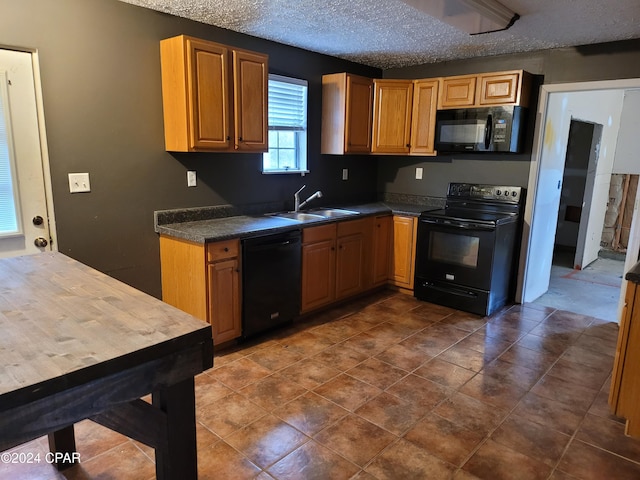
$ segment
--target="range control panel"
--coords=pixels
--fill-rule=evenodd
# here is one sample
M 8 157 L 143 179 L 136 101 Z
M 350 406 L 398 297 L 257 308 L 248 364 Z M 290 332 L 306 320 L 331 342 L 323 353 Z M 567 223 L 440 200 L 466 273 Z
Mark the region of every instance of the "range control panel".
M 448 188 L 447 197 L 450 198 L 462 199 L 485 200 L 498 201 L 508 203 L 521 203 L 522 187 L 510 186 L 501 186 L 481 184 L 455 183 L 450 183 Z

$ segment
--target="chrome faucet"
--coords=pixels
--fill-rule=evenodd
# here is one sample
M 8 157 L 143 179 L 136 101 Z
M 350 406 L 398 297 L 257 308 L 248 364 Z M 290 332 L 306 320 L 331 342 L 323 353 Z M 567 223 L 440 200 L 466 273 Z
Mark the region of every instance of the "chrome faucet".
M 298 212 L 300 208 L 301 208 L 313 199 L 322 197 L 322 191 L 317 191 L 301 203 L 299 195 L 302 190 L 307 186 L 303 185 L 298 191 L 294 193 L 294 212 Z

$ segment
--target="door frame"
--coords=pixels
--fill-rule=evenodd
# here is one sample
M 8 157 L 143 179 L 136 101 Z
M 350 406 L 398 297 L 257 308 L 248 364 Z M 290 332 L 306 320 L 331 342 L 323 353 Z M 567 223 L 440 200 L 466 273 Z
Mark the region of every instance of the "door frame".
M 526 295 L 525 286 L 530 264 L 529 258 L 532 227 L 535 216 L 535 208 L 540 178 L 540 164 L 542 155 L 547 123 L 547 109 L 550 94 L 555 93 L 583 92 L 601 90 L 617 90 L 636 89 L 640 88 L 640 78 L 627 79 L 542 85 L 540 91 L 534 134 L 534 140 L 531 159 L 522 235 L 521 251 L 516 294 L 516 301 L 521 304 Z M 636 199 L 632 223 L 632 234 L 639 231 L 638 206 L 638 199 Z M 624 284 L 620 296 L 624 299 Z M 628 253 L 625 265 L 630 261 Z M 619 311 L 622 304 L 620 301 L 619 306 Z M 634 245 L 638 245 L 637 241 Z
M 53 201 L 53 194 L 50 165 L 44 111 L 44 104 L 42 91 L 41 72 L 39 64 L 39 55 L 37 50 L 32 48 L 11 46 L 0 44 L 0 49 L 5 50 L 9 50 L 26 53 L 31 55 L 31 59 L 35 86 L 34 91 L 37 113 L 37 120 L 39 132 L 40 148 L 42 163 L 43 178 L 50 239 L 49 247 L 51 251 L 57 251 L 58 249 L 56 222 Z

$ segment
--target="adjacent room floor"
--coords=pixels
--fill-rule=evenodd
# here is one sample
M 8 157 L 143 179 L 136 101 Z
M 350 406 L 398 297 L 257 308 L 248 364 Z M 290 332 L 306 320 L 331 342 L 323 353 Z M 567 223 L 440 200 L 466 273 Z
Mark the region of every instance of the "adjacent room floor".
M 335 308 L 264 337 L 215 355 L 215 367 L 196 378 L 198 466 L 201 479 L 409 479 L 502 480 L 640 479 L 640 441 L 625 437 L 623 420 L 610 416 L 607 401 L 618 328 L 616 323 L 535 304 L 512 306 L 486 318 L 419 301 L 400 293 L 383 291 Z M 85 420 L 76 426 L 76 439 L 82 462 L 60 475 L 48 464 L 0 464 L 0 478 L 49 479 L 154 479 L 153 450 Z M 44 437 L 14 450 L 22 453 L 47 452 Z
M 574 249 L 555 248 L 548 291 L 536 300 L 535 304 L 547 306 L 562 310 L 593 316 L 597 318 L 614 322 L 618 322 L 618 306 L 621 286 L 623 281 L 624 255 L 620 254 L 601 252 L 599 258 L 581 270 L 574 269 L 573 264 L 575 253 Z

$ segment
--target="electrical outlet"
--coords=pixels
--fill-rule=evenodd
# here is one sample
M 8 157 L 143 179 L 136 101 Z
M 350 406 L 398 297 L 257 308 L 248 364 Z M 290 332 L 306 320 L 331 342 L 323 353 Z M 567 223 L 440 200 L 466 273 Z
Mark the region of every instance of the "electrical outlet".
M 69 173 L 68 176 L 70 193 L 74 193 L 91 192 L 90 188 L 89 173 Z
M 345 167 L 342 171 L 342 180 L 348 180 L 348 169 L 346 168 Z
M 196 171 L 187 171 L 187 186 L 190 187 L 195 187 L 197 186 L 197 182 Z
M 417 167 L 416 170 L 415 178 L 419 180 L 421 180 L 423 177 L 423 168 L 421 167 Z

